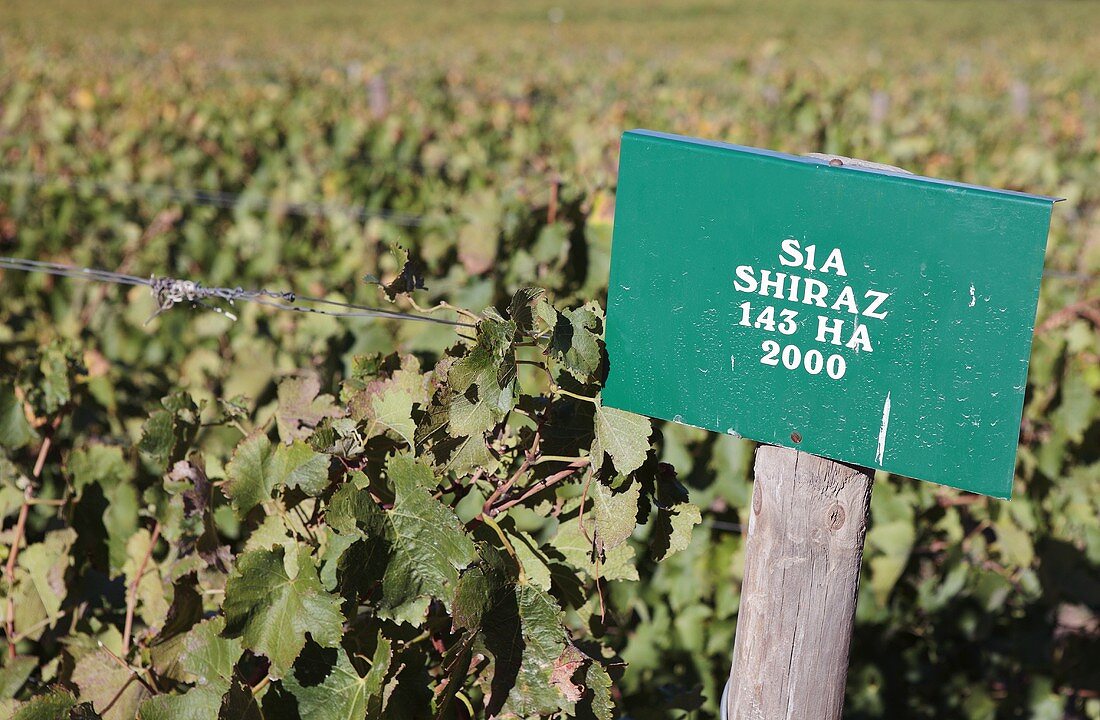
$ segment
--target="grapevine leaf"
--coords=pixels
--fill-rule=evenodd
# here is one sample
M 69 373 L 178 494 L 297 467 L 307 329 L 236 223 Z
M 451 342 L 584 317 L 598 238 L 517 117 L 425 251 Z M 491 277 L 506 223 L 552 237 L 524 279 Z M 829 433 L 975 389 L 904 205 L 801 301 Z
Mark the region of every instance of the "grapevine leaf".
M 687 548 L 691 541 L 694 526 L 701 522 L 700 508 L 687 502 L 676 505 L 669 509 L 659 508 L 651 542 L 652 554 L 655 560 L 662 561 L 675 554 Z
M 534 335 L 536 319 L 533 304 L 545 292 L 540 288 L 525 287 L 517 291 L 513 296 L 509 306 L 509 317 L 515 324 L 518 333 L 525 336 Z
M 330 592 L 336 591 L 340 585 L 337 574 L 340 566 L 340 562 L 346 551 L 356 542 L 357 538 L 353 535 L 348 535 L 337 532 L 331 527 L 321 529 L 322 535 L 321 541 L 324 548 L 320 558 L 319 577 L 326 590 Z
M 179 657 L 180 664 L 186 673 L 186 679 L 196 685 L 181 695 L 159 695 L 144 701 L 139 714 L 139 720 L 206 720 L 217 716 L 226 694 L 230 689 L 236 664 L 243 652 L 240 639 L 229 639 L 221 636 L 225 623 L 224 618 L 216 617 L 195 625 L 182 639 L 183 648 Z
M 128 542 L 138 529 L 138 517 L 139 499 L 137 490 L 133 485 L 120 484 L 112 488 L 104 490 L 104 496 L 107 502 L 107 507 L 103 514 L 103 523 L 107 533 L 108 555 L 112 574 L 117 574 L 126 562 L 128 555 Z
M 470 193 L 460 209 L 464 222 L 458 233 L 457 244 L 458 257 L 463 266 L 470 275 L 480 275 L 487 272 L 492 268 L 497 255 L 500 238 L 500 226 L 503 209 L 502 204 L 497 194 L 486 189 Z
M 404 720 L 426 720 L 431 717 L 433 695 L 431 686 L 432 678 L 428 674 L 426 666 L 415 659 L 415 654 L 407 653 L 401 656 L 396 657 L 393 664 L 397 666 L 384 688 L 385 703 L 384 712 L 376 716 L 368 716 L 367 720 L 390 720 L 395 717 Z M 412 660 L 411 664 L 405 659 Z
M 914 511 L 910 498 L 893 483 L 881 483 L 876 489 L 871 501 L 874 521 L 866 537 L 868 563 L 871 572 L 869 586 L 873 596 L 880 607 L 885 605 L 894 587 L 904 571 L 916 538 L 916 531 L 913 523 Z
M 565 647 L 565 632 L 557 604 L 547 593 L 525 582 L 517 582 L 516 566 L 492 545 L 478 544 L 479 560 L 462 574 L 457 589 L 453 613 L 455 628 L 467 631 L 474 640 L 474 647 L 492 659 L 486 714 L 492 716 L 511 712 L 522 717 L 549 713 L 570 707 L 569 701 L 551 681 L 552 673 Z
M 153 412 L 143 426 L 139 449 L 149 457 L 157 467 L 164 471 L 177 461 L 182 460 L 197 435 L 200 424 L 201 407 L 195 404 L 190 395 L 184 392 L 178 392 L 166 396 L 161 402 L 163 408 Z
M 381 716 L 383 701 L 383 685 L 390 666 L 391 656 L 389 640 L 379 637 L 370 668 L 362 677 L 351 662 L 346 651 L 342 648 L 335 649 L 335 664 L 311 662 L 307 670 L 299 671 L 298 667 L 282 681 L 283 687 L 296 698 L 300 717 L 304 720 L 361 720 L 365 718 L 377 718 Z M 318 680 L 319 669 L 327 665 L 329 669 L 322 680 Z M 299 675 L 308 675 L 308 682 L 299 679 Z
M 458 692 L 465 686 L 471 670 L 472 644 L 469 637 L 465 637 L 460 641 L 451 646 L 443 656 L 442 667 L 444 673 L 441 691 L 436 693 L 435 712 L 434 716 L 435 720 L 443 720 L 454 716 L 454 702 Z
M 448 371 L 448 384 L 450 389 L 449 430 L 454 437 L 478 435 L 487 431 L 501 421 L 514 405 L 516 371 L 514 339 L 516 328 L 515 322 L 502 320 L 492 312 L 477 324 L 477 343 L 467 355 L 458 360 Z
M 477 468 L 485 468 L 487 472 L 492 472 L 493 468 L 497 466 L 498 460 L 489 447 L 484 436 L 480 433 L 472 436 L 460 438 L 449 438 L 441 442 L 437 442 L 432 448 L 432 458 L 445 470 L 460 475 L 468 474 Z
M 264 716 L 250 687 L 238 673 L 234 673 L 230 686 L 223 698 L 218 711 L 217 720 L 264 720 Z
M 595 407 L 595 435 L 591 450 L 593 466 L 598 468 L 602 464 L 604 452 L 610 456 L 617 471 L 625 476 L 638 469 L 644 462 L 649 449 L 649 436 L 651 432 L 650 420 L 642 416 L 601 405 Z
M 584 685 L 588 688 L 590 696 L 586 698 L 583 704 L 597 720 L 611 720 L 614 716 L 614 703 L 611 692 L 612 681 L 606 669 L 599 662 L 591 661 L 586 669 Z
M 138 715 L 138 720 L 208 720 L 217 716 L 225 692 L 212 686 L 196 686 L 181 694 L 162 694 L 147 699 L 142 703 Z
M 452 615 L 455 628 L 477 632 L 481 627 L 483 618 L 501 601 L 501 593 L 515 594 L 511 587 L 517 579 L 517 575 L 497 549 L 484 543 L 478 543 L 478 561 L 463 572 L 457 584 Z
M 94 708 L 102 714 L 104 720 L 121 720 L 135 717 L 142 702 L 150 695 L 143 685 L 132 681 L 131 671 L 117 662 L 106 649 L 100 649 L 83 656 L 77 661 L 72 673 L 72 682 L 79 688 L 81 700 L 91 702 Z
M 13 515 L 22 507 L 25 496 L 24 489 L 29 481 L 22 472 L 0 452 L 0 522 Z
M 392 301 L 400 295 L 408 295 L 417 290 L 426 290 L 423 265 L 410 254 L 406 252 L 406 260 L 400 273 L 388 284 L 382 287 L 388 298 Z
M 51 624 L 61 617 L 61 607 L 67 591 L 65 576 L 73 561 L 70 551 L 77 536 L 74 530 L 67 528 L 48 532 L 43 541 L 29 546 L 19 554 L 15 572 L 15 585 L 11 595 L 16 627 L 32 629 L 25 634 L 29 639 L 36 640 L 47 630 L 47 622 Z
M 38 352 L 37 363 L 29 363 L 23 366 L 21 385 L 25 392 L 25 397 L 36 415 L 49 417 L 54 416 L 73 399 L 74 388 L 78 376 L 87 372 L 83 365 L 75 348 L 70 342 L 63 340 L 55 340 L 47 345 Z
M 244 551 L 267 549 L 279 545 L 286 545 L 294 542 L 290 537 L 289 531 L 283 517 L 277 513 L 265 516 L 249 535 L 244 547 Z
M 474 545 L 452 510 L 432 497 L 426 485 L 435 480 L 430 471 L 407 455 L 399 455 L 390 460 L 387 471 L 395 493 L 394 507 L 385 513 L 393 537 L 393 555 L 385 574 L 380 612 L 384 617 L 418 624 L 429 597 L 439 599 L 448 608 L 461 571 L 473 561 L 476 554 Z
M 67 690 L 59 689 L 51 689 L 22 705 L 15 713 L 11 720 L 63 720 L 69 717 L 69 713 L 77 706 L 77 698 Z
M 329 501 L 325 514 L 326 522 L 337 531 L 344 534 L 360 532 L 364 535 L 376 534 L 384 525 L 384 513 L 371 498 L 369 493 L 359 488 L 353 479 L 341 485 Z
M 197 577 L 193 574 L 179 579 L 174 583 L 172 600 L 166 619 L 149 647 L 151 664 L 159 675 L 176 680 L 184 680 L 185 673 L 180 664 L 180 659 L 186 648 L 187 633 L 201 620 L 203 609 L 201 596 L 195 588 Z
M 273 455 L 273 450 L 270 440 L 260 431 L 255 431 L 240 442 L 234 450 L 232 457 L 226 467 L 226 482 L 222 488 L 237 512 L 238 516 L 242 517 L 255 506 L 271 498 L 275 485 L 276 475 L 270 471 Z
M 469 394 L 458 394 L 453 397 L 450 409 L 449 429 L 451 433 L 457 437 L 481 435 L 495 425 L 494 416 L 493 401 L 485 399 L 478 387 L 474 386 Z
M 105 490 L 132 481 L 134 474 L 134 469 L 126 460 L 120 447 L 95 443 L 91 443 L 72 453 L 66 466 L 72 478 L 74 492 L 79 493 L 91 483 L 99 483 Z
M 394 389 L 374 398 L 372 405 L 371 419 L 382 428 L 391 430 L 395 433 L 411 447 L 413 446 L 413 437 L 415 433 L 415 425 L 412 419 L 413 400 L 411 395 L 406 391 L 399 389 Z M 365 434 L 368 438 L 377 433 L 372 429 Z
M 1035 556 L 1035 550 L 1029 533 L 1006 517 L 1004 517 L 994 525 L 1000 553 L 1006 565 L 1013 567 L 1028 568 L 1032 563 Z
M 0 668 L 0 700 L 13 698 L 21 688 L 37 666 L 37 658 L 30 656 L 19 655 L 13 658 L 9 658 L 4 666 Z
M 592 530 L 590 521 L 585 519 L 585 529 L 581 528 L 580 516 L 562 522 L 555 537 L 550 541 L 550 545 L 560 553 L 570 565 L 584 572 L 591 578 L 602 578 L 608 580 L 635 580 L 640 579 L 634 562 L 635 556 L 634 548 L 628 543 L 624 543 L 602 553 L 598 550 L 591 536 Z
M 234 574 L 228 580 L 225 592 L 226 635 L 231 638 L 240 637 L 245 648 L 266 656 L 271 662 L 271 675 L 277 678 L 285 675 L 304 646 L 306 632 L 310 633 L 315 642 L 326 647 L 337 647 L 342 635 L 343 618 L 338 598 L 326 592 L 321 585 L 308 548 L 298 547 L 296 576 L 287 573 L 283 547 L 247 552 L 239 557 Z
M 326 455 L 316 452 L 304 441 L 297 440 L 289 445 L 278 445 L 274 455 L 272 472 L 275 476 L 275 484 L 284 483 L 291 488 L 298 488 L 307 494 L 315 497 L 320 495 L 328 485 L 330 458 Z
M 494 657 L 494 672 L 493 693 L 490 698 L 490 708 L 497 702 L 499 684 L 497 675 L 504 669 L 506 680 L 516 663 L 514 684 L 504 704 L 504 710 L 522 717 L 570 709 L 570 704 L 558 688 L 551 684 L 550 677 L 554 667 L 565 647 L 565 631 L 562 625 L 560 609 L 550 595 L 529 584 L 515 585 L 515 605 L 519 631 L 507 617 L 512 606 L 498 607 L 485 631 L 485 647 Z
M 515 550 L 516 556 L 529 582 L 544 591 L 549 591 L 551 587 L 551 571 L 549 567 L 549 560 L 532 537 L 527 533 L 514 528 L 511 523 L 506 524 L 502 521 L 501 526 L 505 529 Z
M 79 496 L 90 484 L 99 484 L 107 505 L 103 513 L 103 526 L 107 535 L 108 558 L 112 575 L 117 574 L 126 560 L 126 543 L 138 527 L 138 511 L 139 501 L 137 488 L 132 484 L 134 469 L 126 460 L 120 447 L 93 443 L 72 453 L 68 465 L 75 491 Z
M 149 531 L 143 528 L 138 530 L 128 538 L 126 545 L 126 560 L 123 566 L 123 572 L 128 588 L 136 584 L 139 614 L 148 627 L 160 627 L 167 616 L 169 607 L 159 569 L 156 563 L 144 561 L 152 552 L 152 538 Z M 138 578 L 138 569 L 143 567 L 143 573 Z
M 880 606 L 884 606 L 897 581 L 901 576 L 908 561 L 909 554 L 915 538 L 915 529 L 911 524 L 898 520 L 874 525 L 867 535 L 867 544 L 878 551 L 870 558 L 869 565 L 871 572 L 870 587 Z
M 1081 442 L 1096 413 L 1096 393 L 1091 386 L 1087 374 L 1082 372 L 1071 372 L 1066 375 L 1062 389 L 1062 401 L 1058 408 L 1051 414 L 1051 419 L 1065 430 L 1067 436 L 1074 442 Z
M 168 498 L 168 504 L 162 518 L 162 534 L 171 542 L 194 541 L 194 546 L 207 562 L 216 562 L 220 545 L 210 512 L 212 501 L 212 486 L 206 474 L 204 462 L 198 457 L 196 462 L 182 461 L 175 463 L 164 479 L 163 486 Z
M 15 450 L 25 446 L 35 439 L 35 433 L 25 415 L 23 406 L 15 396 L 14 389 L 10 384 L 0 388 L 0 446 Z
M 297 440 L 288 445 L 281 444 L 273 447 L 269 439 L 258 430 L 240 442 L 226 468 L 226 482 L 223 488 L 241 518 L 255 506 L 270 499 L 274 491 L 283 486 L 296 487 L 313 496 L 320 495 L 328 485 L 329 457 L 315 451 L 305 442 Z
M 636 526 L 641 487 L 639 482 L 631 482 L 618 491 L 599 481 L 591 483 L 590 494 L 593 501 L 593 532 L 596 545 L 606 551 L 621 545 L 633 532 Z
M 228 686 L 232 676 L 233 670 L 243 651 L 240 640 L 236 638 L 227 638 L 222 636 L 225 626 L 225 618 L 215 617 L 196 624 L 186 635 L 184 641 L 184 649 L 180 657 L 180 664 L 185 671 L 191 674 L 199 685 Z
M 335 406 L 331 395 L 320 394 L 320 381 L 316 374 L 308 373 L 283 380 L 278 387 L 278 406 L 276 418 L 280 438 L 286 441 L 297 439 L 306 439 L 315 428 L 326 418 L 342 417 L 343 412 Z
M 551 355 L 560 362 L 569 373 L 582 382 L 586 382 L 594 377 L 599 369 L 602 357 L 601 342 L 603 312 L 597 303 L 591 302 L 573 310 L 556 311 L 547 300 L 540 300 L 535 312 L 540 322 L 549 330 L 548 349 Z
M 347 482 L 339 488 L 332 498 L 326 511 L 326 522 L 339 533 L 339 544 L 344 548 L 333 569 L 324 568 L 325 575 L 332 571 L 333 577 L 332 583 L 348 591 L 357 591 L 364 595 L 372 595 L 381 586 L 392 556 L 393 531 L 384 512 L 374 501 L 367 490 L 357 487 L 354 482 Z
M 583 688 L 574 683 L 573 678 L 577 671 L 585 664 L 586 658 L 584 654 L 574 646 L 568 645 L 560 657 L 555 662 L 550 678 L 551 684 L 558 688 L 569 701 L 576 702 L 582 699 L 584 692 Z
M 348 403 L 348 411 L 352 418 L 361 423 L 366 422 L 364 438 L 369 439 L 388 430 L 412 446 L 416 429 L 412 416 L 414 406 L 427 404 L 429 397 L 427 376 L 421 372 L 419 360 L 413 355 L 392 355 L 384 359 L 374 356 L 357 358 L 355 375 L 344 384 L 343 395 Z

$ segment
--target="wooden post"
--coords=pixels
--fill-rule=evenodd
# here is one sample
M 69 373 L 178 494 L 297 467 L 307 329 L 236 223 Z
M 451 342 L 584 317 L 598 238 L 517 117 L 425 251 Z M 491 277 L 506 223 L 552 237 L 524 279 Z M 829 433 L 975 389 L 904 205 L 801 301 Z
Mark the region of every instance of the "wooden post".
M 841 717 L 851 637 L 873 477 L 872 471 L 785 448 L 763 445 L 756 452 L 754 488 L 748 526 L 745 567 L 731 673 L 725 699 L 724 716 L 729 720 L 772 720 L 785 719 L 834 720 Z

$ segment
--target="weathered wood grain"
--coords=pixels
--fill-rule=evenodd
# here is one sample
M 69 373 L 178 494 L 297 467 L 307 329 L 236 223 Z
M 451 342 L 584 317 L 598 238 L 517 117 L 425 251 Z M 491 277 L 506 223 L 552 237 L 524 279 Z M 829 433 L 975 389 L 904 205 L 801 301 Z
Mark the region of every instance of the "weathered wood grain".
M 873 477 L 870 471 L 786 448 L 761 445 L 756 454 L 754 487 L 748 527 L 745 568 L 731 674 L 726 699 L 727 720 L 775 720 L 784 719 L 831 720 L 841 717 L 851 637 Z

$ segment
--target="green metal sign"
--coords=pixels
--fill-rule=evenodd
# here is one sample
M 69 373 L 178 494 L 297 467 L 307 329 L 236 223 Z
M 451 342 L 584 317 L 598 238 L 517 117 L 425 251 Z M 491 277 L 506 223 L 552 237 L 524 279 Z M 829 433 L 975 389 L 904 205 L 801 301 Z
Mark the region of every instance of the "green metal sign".
M 606 330 L 610 367 L 602 402 L 609 406 L 999 497 L 1010 496 L 1035 313 L 1053 199 L 896 173 L 834 166 L 824 161 L 646 131 L 630 131 L 622 139 Z

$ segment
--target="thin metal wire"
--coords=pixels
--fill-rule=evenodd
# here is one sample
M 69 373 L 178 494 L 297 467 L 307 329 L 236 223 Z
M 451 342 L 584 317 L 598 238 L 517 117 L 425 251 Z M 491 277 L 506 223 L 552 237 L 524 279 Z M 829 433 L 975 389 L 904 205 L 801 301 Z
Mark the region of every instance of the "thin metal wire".
M 1100 275 L 1083 273 L 1071 272 L 1049 269 L 1044 269 L 1043 277 L 1050 279 L 1059 279 L 1085 283 L 1092 282 L 1100 279 Z
M 270 196 L 251 196 L 220 190 L 209 190 L 97 180 L 90 178 L 73 178 L 30 173 L 0 172 L 0 185 L 16 186 L 23 183 L 40 187 L 57 184 L 73 189 L 85 187 L 97 192 L 121 194 L 131 199 L 166 199 L 181 203 L 209 206 L 225 209 L 243 208 L 264 210 L 273 209 L 297 216 L 314 217 L 346 216 L 363 221 L 372 218 L 377 218 L 406 227 L 420 226 L 428 220 L 426 216 L 401 213 L 387 210 L 369 210 L 361 206 L 309 201 L 294 203 L 282 201 Z M 1088 283 L 1100 280 L 1100 275 L 1050 269 L 1044 269 L 1043 278 Z M 846 164 L 898 169 L 883 165 L 818 153 L 807 154 L 822 160 L 838 159 Z M 300 299 L 323 304 L 329 302 L 321 299 L 300 297 Z
M 476 328 L 473 323 L 408 313 L 370 306 L 300 295 L 287 291 L 276 291 L 267 289 L 251 290 L 240 287 L 208 287 L 191 280 L 152 276 L 148 278 L 92 268 L 80 267 L 51 262 L 0 256 L 0 269 L 11 270 L 124 285 L 149 287 L 158 307 L 153 317 L 184 303 L 209 309 L 236 320 L 231 312 L 210 303 L 215 300 L 232 305 L 238 302 L 250 302 L 287 311 L 324 315 L 339 318 L 376 318 L 424 322 L 460 328 Z M 327 305 L 344 309 L 339 312 L 311 307 L 300 303 Z
M 83 268 L 50 262 L 8 257 L 0 257 L 0 267 L 28 272 L 40 272 L 48 274 L 80 279 L 95 280 L 126 285 L 149 285 L 149 280 L 135 276 L 108 271 L 89 268 Z
M 363 221 L 376 218 L 401 226 L 414 227 L 422 225 L 427 219 L 423 216 L 385 210 L 372 210 L 360 205 L 348 205 L 315 201 L 295 202 L 285 201 L 269 196 L 253 196 L 221 190 L 209 190 L 115 181 L 107 181 L 84 177 L 51 176 L 34 173 L 9 172 L 0 172 L 0 184 L 9 186 L 28 185 L 39 187 L 58 185 L 71 189 L 84 189 L 103 194 L 118 193 L 130 199 L 163 200 L 228 209 L 274 210 L 301 217 L 326 217 L 343 216 Z

